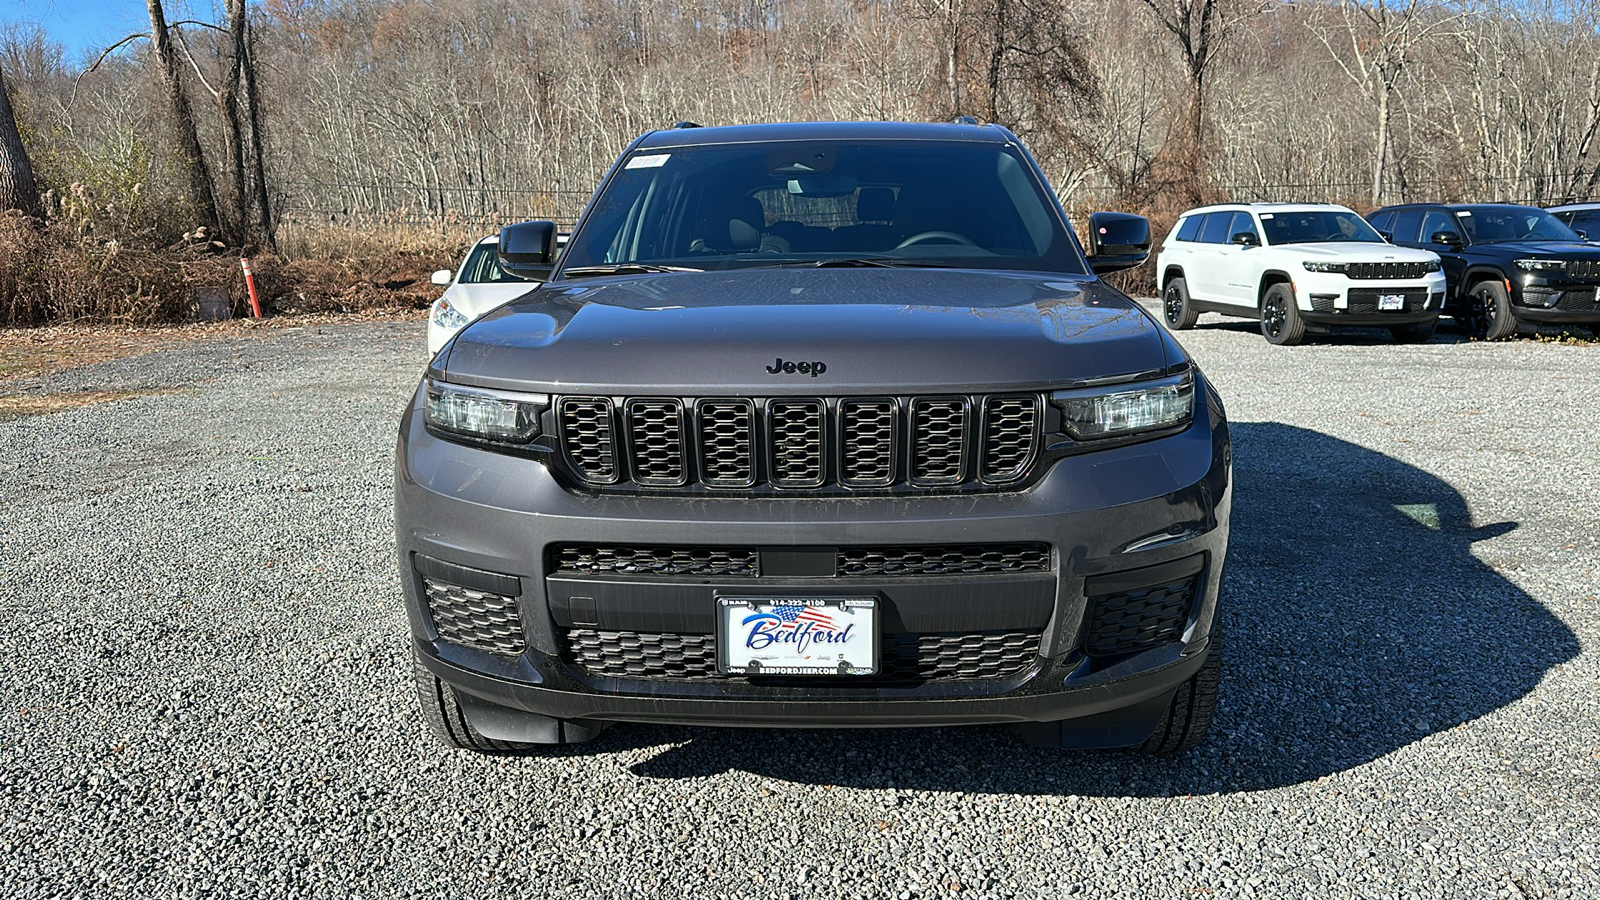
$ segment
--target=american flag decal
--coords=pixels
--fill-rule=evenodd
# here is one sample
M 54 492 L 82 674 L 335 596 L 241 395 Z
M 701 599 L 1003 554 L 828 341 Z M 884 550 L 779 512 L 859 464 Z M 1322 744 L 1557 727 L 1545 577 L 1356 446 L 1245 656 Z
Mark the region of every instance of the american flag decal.
M 780 628 L 787 630 L 796 628 L 802 623 L 809 623 L 814 630 L 836 630 L 830 616 L 817 608 L 803 605 L 776 606 L 771 612 L 781 620 Z

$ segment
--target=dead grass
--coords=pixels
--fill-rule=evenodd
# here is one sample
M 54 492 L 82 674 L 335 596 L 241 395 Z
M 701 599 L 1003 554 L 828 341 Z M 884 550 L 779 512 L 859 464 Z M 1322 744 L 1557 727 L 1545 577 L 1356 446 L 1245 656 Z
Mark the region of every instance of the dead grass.
M 64 411 L 115 400 L 175 393 L 170 388 L 161 390 L 77 391 L 42 394 L 25 394 L 0 397 L 0 422 Z

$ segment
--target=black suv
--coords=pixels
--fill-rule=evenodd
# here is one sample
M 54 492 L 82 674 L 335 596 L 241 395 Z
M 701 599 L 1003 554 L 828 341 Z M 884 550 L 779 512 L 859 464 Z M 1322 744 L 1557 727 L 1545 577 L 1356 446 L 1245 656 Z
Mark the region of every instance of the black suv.
M 1506 204 L 1414 204 L 1384 208 L 1368 216 L 1369 222 L 1397 245 L 1427 248 L 1440 255 L 1447 280 L 1445 311 L 1476 336 L 1490 341 L 1507 338 L 1519 329 L 1542 324 L 1600 324 L 1600 247 L 1586 244 L 1581 237 L 1546 211 L 1535 207 Z
M 1149 223 L 1115 212 L 1090 216 L 1091 254 L 1085 255 L 1036 163 L 1007 129 L 972 124 L 816 123 L 668 129 L 637 138 L 605 176 L 557 263 L 551 223 L 508 226 L 498 242 L 504 267 L 543 284 L 463 328 L 434 358 L 401 422 L 396 474 L 397 547 L 424 714 L 447 743 L 478 750 L 585 741 L 613 722 L 866 727 L 1010 722 L 1035 744 L 1186 750 L 1209 725 L 1221 667 L 1215 619 L 1231 506 L 1229 434 L 1219 397 L 1185 352 L 1148 312 L 1096 276 L 1136 265 L 1148 255 Z

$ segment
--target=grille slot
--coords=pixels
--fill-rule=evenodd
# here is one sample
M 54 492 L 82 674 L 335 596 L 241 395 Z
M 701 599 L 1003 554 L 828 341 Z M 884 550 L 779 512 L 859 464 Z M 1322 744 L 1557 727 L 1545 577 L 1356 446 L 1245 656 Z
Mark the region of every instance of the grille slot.
M 958 485 L 965 478 L 965 464 L 967 420 L 967 403 L 961 398 L 918 398 L 911 403 L 912 441 L 910 478 L 915 485 Z
M 564 451 L 569 465 L 587 481 L 594 484 L 609 484 L 618 481 L 618 474 L 614 446 L 611 402 L 605 398 L 568 397 L 562 399 L 559 407 Z
M 894 482 L 895 428 L 895 401 L 886 397 L 865 400 L 844 400 L 839 405 L 839 481 L 849 487 L 886 487 Z
M 825 404 L 820 399 L 801 400 L 772 400 L 768 408 L 769 421 L 771 478 L 772 485 L 783 488 L 814 488 L 822 485 L 825 477 L 824 444 L 824 426 Z
M 1039 400 L 1035 394 L 1011 397 L 992 397 L 987 400 L 984 410 L 984 438 L 982 476 L 986 482 L 1003 483 L 1016 480 L 1024 475 L 1033 459 L 1038 432 Z
M 675 486 L 684 484 L 687 479 L 687 468 L 684 453 L 681 404 L 675 400 L 651 400 L 630 400 L 626 405 L 630 452 L 629 459 L 633 479 L 640 484 L 654 486 Z
M 1600 277 L 1600 260 L 1590 259 L 1580 259 L 1576 260 L 1568 260 L 1566 268 L 1567 274 L 1573 277 L 1586 278 L 1593 278 Z
M 1049 572 L 1052 566 L 1051 547 L 1043 543 L 989 543 L 964 545 L 853 546 L 838 549 L 836 576 L 843 578 L 876 577 L 924 577 Z M 732 578 L 759 578 L 759 551 L 755 548 L 642 546 L 564 544 L 551 547 L 548 568 L 555 576 L 716 576 Z
M 973 633 L 899 634 L 885 635 L 880 648 L 880 674 L 822 682 L 844 686 L 968 679 L 994 679 L 1020 674 L 1036 661 L 1041 637 L 1040 632 L 981 632 Z M 716 669 L 714 636 L 702 634 L 648 633 L 571 629 L 564 632 L 567 661 L 591 675 L 624 678 L 650 678 L 685 681 L 744 680 L 743 676 L 722 676 Z
M 1112 656 L 1142 651 L 1182 637 L 1196 593 L 1199 576 L 1189 576 L 1182 579 L 1158 585 L 1089 597 L 1089 622 L 1085 642 L 1085 652 L 1094 657 Z
M 698 406 L 699 432 L 701 456 L 701 481 L 714 487 L 750 487 L 755 481 L 754 448 L 754 418 L 753 405 L 750 400 L 734 399 L 730 400 L 702 400 Z
M 431 578 L 423 577 L 424 591 L 437 634 L 442 640 L 499 655 L 514 656 L 521 654 L 525 647 L 522 629 L 515 598 L 465 587 Z
M 1346 265 L 1345 275 L 1352 280 L 1403 279 L 1420 278 L 1427 274 L 1427 262 L 1370 262 L 1368 263 L 1350 263 Z

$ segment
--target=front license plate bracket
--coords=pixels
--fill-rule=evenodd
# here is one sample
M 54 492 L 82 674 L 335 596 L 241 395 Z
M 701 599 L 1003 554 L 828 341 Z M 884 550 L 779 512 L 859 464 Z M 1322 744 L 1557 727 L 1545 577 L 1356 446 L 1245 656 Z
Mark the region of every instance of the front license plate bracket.
M 879 602 L 877 598 L 808 596 L 804 597 L 717 597 L 717 664 L 721 674 L 739 676 L 853 677 L 877 674 L 880 668 Z

